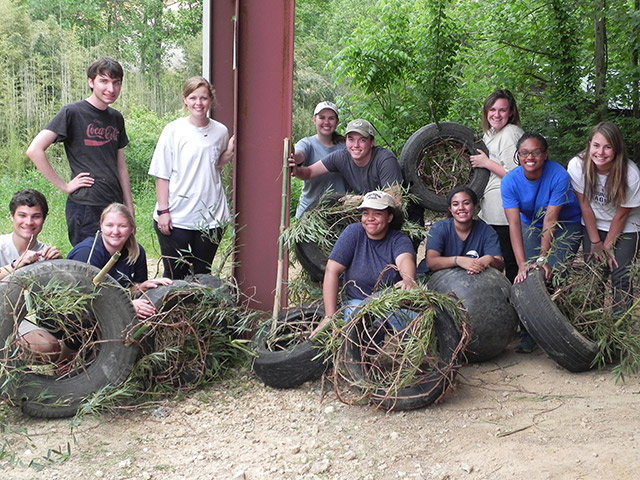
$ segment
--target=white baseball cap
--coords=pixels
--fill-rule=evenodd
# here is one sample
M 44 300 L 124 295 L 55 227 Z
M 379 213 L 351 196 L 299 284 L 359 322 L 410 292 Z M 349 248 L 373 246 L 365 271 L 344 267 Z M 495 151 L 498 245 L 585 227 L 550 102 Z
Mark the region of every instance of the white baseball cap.
M 338 108 L 334 103 L 333 103 L 329 101 L 324 101 L 317 104 L 314 110 L 314 116 L 321 112 L 324 109 L 329 109 L 335 112 L 337 117 L 338 115 L 339 117 Z

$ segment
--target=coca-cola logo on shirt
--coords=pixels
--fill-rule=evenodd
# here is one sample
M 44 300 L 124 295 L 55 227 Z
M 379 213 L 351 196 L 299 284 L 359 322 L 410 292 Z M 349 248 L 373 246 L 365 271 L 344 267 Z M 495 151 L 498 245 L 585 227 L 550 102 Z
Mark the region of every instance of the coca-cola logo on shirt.
M 88 124 L 86 131 L 86 137 L 84 141 L 86 146 L 101 146 L 113 141 L 117 141 L 119 136 L 120 131 L 115 126 L 101 126 L 92 124 Z

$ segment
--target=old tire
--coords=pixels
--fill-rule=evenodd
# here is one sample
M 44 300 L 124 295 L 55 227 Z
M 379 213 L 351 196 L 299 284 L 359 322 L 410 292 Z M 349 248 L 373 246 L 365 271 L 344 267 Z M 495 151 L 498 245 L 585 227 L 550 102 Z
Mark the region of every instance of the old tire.
M 437 271 L 432 274 L 428 281 L 428 287 L 437 292 L 445 294 L 452 292 L 461 301 L 468 312 L 472 339 L 465 352 L 466 357 L 469 362 L 481 362 L 492 358 L 503 352 L 511 341 L 515 338 L 518 324 L 518 314 L 509 301 L 511 285 L 507 278 L 500 272 L 490 267 L 480 274 L 469 275 L 463 268 L 451 268 Z
M 329 254 L 324 251 L 317 242 L 296 242 L 295 248 L 296 256 L 300 264 L 314 282 L 323 282 L 324 275 Z M 339 199 L 345 195 L 334 193 L 323 197 L 311 204 L 305 213 L 299 221 L 305 221 L 305 215 L 314 210 L 326 206 L 332 207 L 338 203 Z M 347 217 L 336 219 L 334 227 L 340 232 L 348 225 L 353 222 Z
M 418 384 L 410 387 L 401 388 L 392 396 L 384 389 L 379 389 L 371 395 L 370 400 L 378 406 L 387 410 L 408 410 L 426 407 L 441 399 L 453 382 L 457 373 L 457 365 L 456 352 L 461 341 L 461 333 L 454 319 L 445 311 L 438 309 L 435 321 L 435 330 L 438 341 L 438 348 L 439 354 L 437 367 L 423 377 L 422 381 Z M 367 367 L 362 357 L 361 338 L 371 336 L 364 330 L 372 328 L 377 319 L 366 317 L 356 318 L 358 312 L 354 310 L 353 319 L 346 328 L 346 338 L 342 345 L 343 366 L 354 381 L 369 382 Z M 370 302 L 371 296 L 360 305 L 363 306 Z M 453 363 L 456 368 L 449 368 Z
M 95 344 L 91 347 L 92 355 L 83 366 L 66 375 L 49 375 L 18 369 L 10 381 L 9 394 L 13 401 L 21 405 L 24 412 L 32 416 L 46 418 L 54 418 L 74 416 L 83 401 L 106 386 L 117 387 L 126 380 L 134 364 L 138 351 L 135 345 L 126 346 L 124 340 L 125 332 L 135 319 L 136 314 L 127 292 L 114 280 L 107 275 L 98 288 L 99 295 L 92 301 L 91 311 L 87 312 L 97 327 L 98 333 Z M 11 340 L 17 330 L 17 326 L 25 317 L 23 293 L 27 288 L 32 292 L 40 292 L 51 280 L 67 284 L 71 290 L 85 289 L 93 292 L 92 280 L 99 271 L 96 267 L 72 260 L 56 260 L 37 263 L 22 268 L 0 283 L 0 345 L 5 346 L 1 353 L 3 363 L 18 367 L 18 360 L 11 358 Z
M 561 366 L 572 372 L 581 372 L 592 368 L 594 361 L 599 350 L 597 344 L 579 333 L 553 302 L 547 290 L 542 269 L 536 269 L 529 272 L 524 282 L 512 285 L 512 301 L 526 329 L 548 356 Z
M 468 160 L 468 155 L 474 155 L 479 149 L 489 154 L 487 147 L 481 140 L 476 141 L 472 130 L 462 125 L 451 122 L 441 122 L 426 125 L 412 134 L 403 147 L 399 160 L 403 171 L 405 181 L 409 183 L 411 192 L 418 197 L 420 205 L 425 208 L 438 212 L 448 212 L 446 197 L 455 186 L 465 186 L 473 190 L 481 198 L 488 181 L 490 172 L 483 168 L 472 168 Z M 450 157 L 446 164 L 441 167 L 435 160 L 435 149 L 440 146 L 448 147 L 444 153 Z M 436 182 L 435 179 L 447 178 L 446 182 Z
M 321 352 L 317 343 L 307 340 L 291 345 L 284 343 L 280 345 L 276 344 L 277 350 L 267 347 L 268 332 L 259 332 L 253 340 L 256 355 L 254 359 L 252 369 L 256 376 L 267 386 L 280 389 L 295 388 L 306 382 L 318 379 L 325 371 L 328 365 L 324 358 L 319 356 Z M 289 325 L 298 322 L 308 322 L 311 328 L 322 320 L 324 316 L 324 311 L 322 307 L 300 307 L 281 311 L 278 317 L 278 322 L 286 333 Z

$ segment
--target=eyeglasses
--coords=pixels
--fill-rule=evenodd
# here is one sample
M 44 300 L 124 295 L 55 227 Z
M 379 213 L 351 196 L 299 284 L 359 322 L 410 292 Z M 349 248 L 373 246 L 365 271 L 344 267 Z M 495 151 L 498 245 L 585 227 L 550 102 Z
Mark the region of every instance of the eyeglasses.
M 522 158 L 526 158 L 531 155 L 536 158 L 538 158 L 542 156 L 545 152 L 538 150 L 530 151 L 526 151 L 522 150 L 524 151 L 518 151 L 517 153 L 518 157 Z

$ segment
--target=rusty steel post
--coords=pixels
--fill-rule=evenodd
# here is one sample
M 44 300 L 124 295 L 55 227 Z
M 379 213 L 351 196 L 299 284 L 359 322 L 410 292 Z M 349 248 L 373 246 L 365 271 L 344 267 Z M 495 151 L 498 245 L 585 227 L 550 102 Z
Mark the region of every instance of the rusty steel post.
M 282 189 L 282 151 L 283 139 L 291 136 L 292 116 L 294 14 L 294 0 L 214 0 L 211 5 L 211 78 L 215 85 L 220 105 L 215 114 L 216 119 L 226 124 L 237 135 L 236 160 L 234 168 L 234 198 L 237 232 L 233 274 L 244 293 L 252 299 L 250 307 L 269 311 L 273 306 L 278 258 L 278 242 Z

